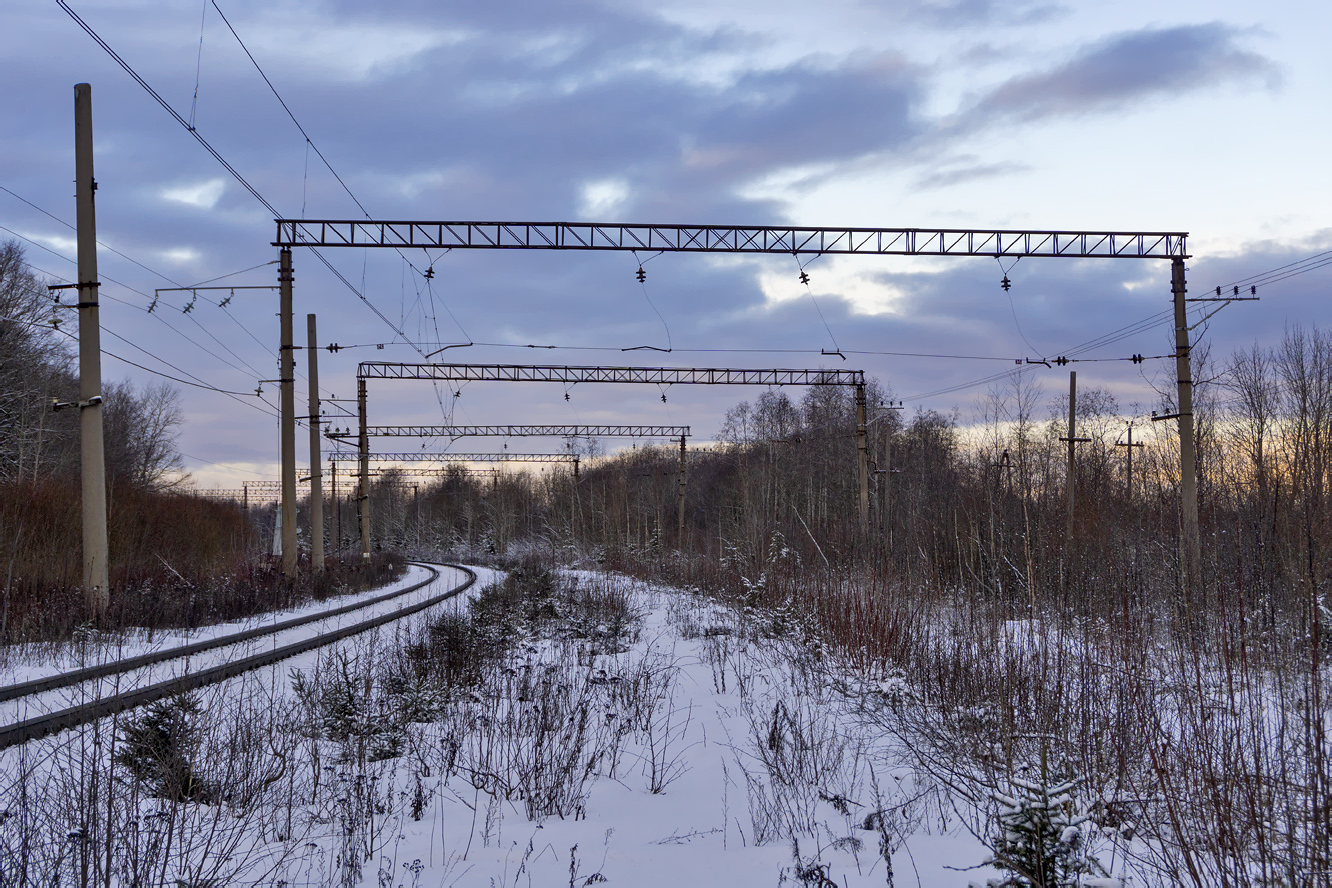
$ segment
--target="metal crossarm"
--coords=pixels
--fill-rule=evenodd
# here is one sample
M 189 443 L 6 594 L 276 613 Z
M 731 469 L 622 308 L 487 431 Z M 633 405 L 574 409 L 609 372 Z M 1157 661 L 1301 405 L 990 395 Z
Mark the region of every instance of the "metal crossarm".
M 408 452 L 406 453 L 374 453 L 367 455 L 370 462 L 425 462 L 442 463 L 465 462 L 492 462 L 575 463 L 580 459 L 577 454 L 474 453 L 448 453 Z M 357 455 L 343 452 L 324 452 L 325 459 L 354 461 Z
M 686 426 L 598 425 L 446 425 L 442 426 L 369 426 L 366 430 L 367 437 L 545 437 L 628 437 L 633 438 L 690 436 L 690 428 Z M 328 438 L 355 438 L 358 433 L 353 431 L 327 433 Z
M 446 249 L 511 249 L 728 253 L 909 255 L 1095 258 L 1187 258 L 1186 232 L 1156 232 L 910 228 L 854 228 L 623 224 L 619 223 L 311 220 L 277 219 L 276 247 L 372 247 Z
M 821 385 L 865 385 L 864 371 L 851 370 L 744 369 L 618 367 L 546 365 L 422 364 L 379 362 L 364 362 L 358 366 L 358 378 L 466 381 L 528 381 L 574 383 L 615 383 L 684 384 L 798 386 Z

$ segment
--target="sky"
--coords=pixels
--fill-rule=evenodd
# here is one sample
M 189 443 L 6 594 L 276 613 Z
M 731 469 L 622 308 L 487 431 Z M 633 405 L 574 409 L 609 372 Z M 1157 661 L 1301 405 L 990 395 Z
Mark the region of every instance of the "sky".
M 409 220 L 585 221 L 680 224 L 1072 229 L 1188 232 L 1193 295 L 1332 249 L 1328 144 L 1332 61 L 1323 44 L 1332 9 L 1307 2 L 1125 2 L 1109 4 L 972 0 L 795 3 L 753 0 L 366 4 L 299 0 L 65 0 L 70 8 L 283 216 Z M 1016 360 L 1052 358 L 1170 308 L 1168 261 L 823 256 L 798 264 L 793 257 L 548 252 L 327 250 L 346 284 L 300 248 L 294 255 L 297 344 L 304 344 L 307 312 L 318 316 L 320 351 L 319 379 L 324 398 L 354 398 L 357 361 L 416 361 L 445 345 L 478 343 L 435 356 L 453 362 L 862 369 L 913 410 L 957 411 L 964 423 Z M 167 375 L 209 387 L 181 385 L 185 466 L 204 488 L 277 477 L 276 384 L 278 333 L 275 290 L 163 292 L 160 287 L 276 284 L 273 216 L 53 0 L 8 0 L 0 14 L 0 238 L 20 238 L 32 267 L 54 280 L 73 277 L 73 84 L 92 84 L 105 377 L 145 385 Z M 371 424 L 688 424 L 699 442 L 716 435 L 728 407 L 761 394 L 757 388 L 472 383 L 462 387 L 398 381 L 370 383 Z M 1197 331 L 1219 360 L 1240 348 L 1277 343 L 1288 326 L 1332 324 L 1324 295 L 1332 267 L 1263 286 L 1259 302 L 1231 304 Z M 1077 364 L 1079 387 L 1111 390 L 1127 415 L 1151 410 L 1170 377 L 1169 362 L 1119 359 L 1171 353 L 1168 321 L 1081 355 L 1112 359 Z M 1067 389 L 1067 368 L 1022 365 L 1051 397 Z M 463 451 L 500 450 L 499 440 L 427 441 Z M 510 450 L 551 451 L 559 441 L 509 441 Z M 382 440 L 377 449 L 420 449 L 415 439 Z M 298 406 L 305 403 L 304 352 L 298 352 Z

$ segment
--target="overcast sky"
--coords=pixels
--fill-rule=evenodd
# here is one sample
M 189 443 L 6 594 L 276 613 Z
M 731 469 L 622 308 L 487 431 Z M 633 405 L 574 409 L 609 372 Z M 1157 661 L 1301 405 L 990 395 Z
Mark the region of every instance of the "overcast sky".
M 1188 231 L 1194 294 L 1332 248 L 1328 152 L 1332 10 L 1309 2 L 885 2 L 714 0 L 369 3 L 217 0 L 218 5 L 331 167 L 374 218 Z M 985 385 L 920 397 L 1012 369 L 1014 359 L 1052 357 L 1170 307 L 1168 262 L 1025 259 L 1009 270 L 992 259 L 819 258 L 807 263 L 808 289 L 793 257 L 656 256 L 640 286 L 631 254 L 489 252 L 414 253 L 332 250 L 327 257 L 388 319 L 387 324 L 306 251 L 295 251 L 297 342 L 304 342 L 306 312 L 317 313 L 321 342 L 366 346 L 320 355 L 323 393 L 350 399 L 358 360 L 413 361 L 447 343 L 562 345 L 545 351 L 477 345 L 443 352 L 439 361 L 864 369 L 914 408 L 971 411 Z M 24 236 L 29 262 L 52 276 L 73 276 L 74 232 L 38 209 L 73 222 L 73 84 L 93 84 L 99 238 L 101 262 L 105 350 L 155 369 L 246 394 L 276 375 L 276 293 L 257 289 L 225 293 L 167 294 L 149 315 L 153 289 L 217 279 L 240 286 L 275 283 L 272 216 L 52 0 L 7 0 L 0 15 L 0 187 L 0 237 Z M 362 214 L 280 105 L 210 1 L 68 0 L 71 7 L 284 216 L 355 219 Z M 727 407 L 758 389 L 674 387 L 595 386 L 502 385 L 371 382 L 371 423 L 687 423 L 701 439 L 716 433 Z M 187 465 L 203 487 L 277 475 L 276 386 L 264 383 L 264 399 L 183 387 Z M 1278 338 L 1288 324 L 1329 326 L 1328 268 L 1278 283 L 1215 316 L 1206 333 L 1215 355 Z M 1126 411 L 1156 406 L 1151 381 L 1169 378 L 1161 361 L 1079 363 L 1079 386 L 1111 388 Z M 1167 354 L 1170 328 L 1164 322 L 1085 357 Z M 148 383 L 154 376 L 107 356 L 104 376 Z M 1036 370 L 1050 395 L 1067 389 L 1067 369 Z M 956 355 L 945 359 L 853 354 L 853 350 Z M 498 449 L 500 442 L 471 440 L 454 450 Z M 511 449 L 548 450 L 560 443 L 526 440 Z M 642 344 L 676 351 L 619 351 Z M 819 354 L 840 347 L 849 360 Z

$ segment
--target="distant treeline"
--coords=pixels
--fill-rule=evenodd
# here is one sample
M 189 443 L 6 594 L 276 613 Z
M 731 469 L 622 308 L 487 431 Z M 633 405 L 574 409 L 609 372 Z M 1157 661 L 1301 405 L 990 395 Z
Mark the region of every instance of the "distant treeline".
M 610 457 L 584 459 L 578 484 L 567 469 L 494 476 L 463 473 L 404 489 L 401 476 L 372 488 L 374 535 L 380 542 L 433 545 L 476 554 L 504 550 L 516 541 L 619 558 L 663 555 L 678 548 L 700 556 L 762 559 L 776 537 L 807 562 L 868 566 L 887 581 L 969 591 L 1017 614 L 1045 604 L 1100 615 L 1159 601 L 1203 607 L 1210 601 L 1244 603 L 1243 613 L 1309 617 L 1332 568 L 1332 335 L 1317 329 L 1291 328 L 1277 346 L 1248 348 L 1218 362 L 1205 348 L 1194 349 L 1195 420 L 1205 564 L 1202 582 L 1186 603 L 1180 597 L 1178 458 L 1176 423 L 1150 421 L 1146 411 L 1173 413 L 1172 386 L 1163 383 L 1158 403 L 1124 410 L 1110 392 L 1087 385 L 1077 395 L 1078 443 L 1074 464 L 1078 496 L 1071 544 L 1067 537 L 1067 395 L 1062 378 L 1053 394 L 1031 374 L 1016 375 L 977 398 L 975 421 L 966 425 L 957 414 L 882 409 L 890 393 L 870 384 L 871 527 L 863 534 L 859 525 L 855 402 L 852 389 L 814 387 L 795 402 L 782 390 L 768 391 L 729 410 L 718 445 L 690 449 L 684 537 L 677 534 L 678 453 L 673 446 L 631 448 Z M 355 543 L 355 504 L 347 488 L 341 507 L 344 546 Z M 1132 477 L 1128 473 L 1127 423 L 1135 413 Z

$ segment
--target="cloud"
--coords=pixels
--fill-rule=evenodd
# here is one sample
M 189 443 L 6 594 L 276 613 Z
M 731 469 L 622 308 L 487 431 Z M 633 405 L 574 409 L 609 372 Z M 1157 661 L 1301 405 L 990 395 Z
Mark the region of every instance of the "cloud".
M 906 11 L 912 18 L 939 28 L 958 29 L 992 25 L 1021 26 L 1046 21 L 1064 15 L 1065 9 L 1061 5 L 1037 0 L 1019 0 L 1015 2 L 997 2 L 993 0 L 916 0 L 907 5 Z
M 915 181 L 915 189 L 926 190 L 949 187 L 969 182 L 1028 172 L 1032 170 L 1031 166 L 1021 163 L 1011 162 L 979 163 L 972 157 L 967 165 L 944 169 L 940 169 L 922 176 Z
M 618 217 L 630 194 L 628 184 L 622 179 L 613 179 L 593 180 L 584 184 L 580 200 L 576 212 L 578 218 L 593 221 L 597 221 Z
M 202 182 L 165 188 L 161 192 L 161 197 L 168 201 L 179 203 L 205 210 L 210 210 L 214 208 L 224 193 L 227 185 L 226 180 L 219 177 Z
M 1276 65 L 1266 57 L 1240 48 L 1236 42 L 1242 31 L 1219 22 L 1163 28 L 1149 28 L 1113 35 L 1083 48 L 1069 61 L 1047 70 L 1010 79 L 976 101 L 963 116 L 975 123 L 1001 117 L 1028 121 L 1056 116 L 1106 112 L 1131 101 L 1157 97 L 1171 92 L 1232 83 L 1259 82 L 1274 89 L 1280 81 Z

